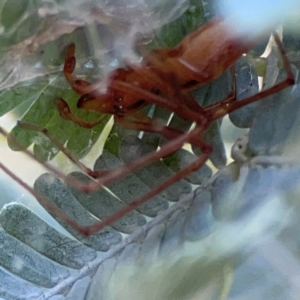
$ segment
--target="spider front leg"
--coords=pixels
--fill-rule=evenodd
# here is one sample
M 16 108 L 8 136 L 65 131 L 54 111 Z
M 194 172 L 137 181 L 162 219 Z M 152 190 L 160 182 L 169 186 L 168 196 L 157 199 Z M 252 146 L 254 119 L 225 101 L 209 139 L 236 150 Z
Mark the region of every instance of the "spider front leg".
M 69 106 L 67 102 L 61 98 L 59 98 L 55 100 L 55 104 L 58 110 L 60 115 L 63 119 L 72 121 L 73 122 L 84 128 L 88 128 L 89 129 L 94 127 L 102 123 L 106 115 L 104 115 L 98 120 L 94 122 L 87 122 L 81 118 L 77 116 L 72 113 Z
M 81 95 L 89 94 L 103 86 L 103 82 L 99 81 L 94 83 L 90 83 L 75 76 L 73 74 L 76 64 L 75 49 L 75 45 L 76 44 L 72 43 L 67 48 L 65 61 L 63 71 L 65 77 L 72 87 L 73 90 L 77 93 Z

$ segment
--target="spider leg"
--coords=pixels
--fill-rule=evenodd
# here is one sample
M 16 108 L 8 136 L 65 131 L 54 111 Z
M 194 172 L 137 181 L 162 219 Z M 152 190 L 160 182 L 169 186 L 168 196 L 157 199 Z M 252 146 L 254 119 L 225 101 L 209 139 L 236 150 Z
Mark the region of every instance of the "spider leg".
M 171 154 L 181 148 L 186 143 L 193 143 L 195 142 L 200 149 L 202 153 L 206 153 L 208 151 L 205 149 L 209 148 L 209 153 L 211 153 L 211 147 L 198 137 L 202 135 L 206 128 L 205 126 L 198 126 L 191 131 L 187 133 L 179 135 L 174 139 L 163 145 L 158 151 L 154 151 L 134 161 L 115 170 L 112 170 L 99 178 L 97 180 L 92 182 L 87 185 L 82 184 L 79 188 L 88 193 L 88 192 L 96 190 L 106 185 L 111 183 L 120 178 L 126 176 L 135 171 L 153 162 Z
M 92 128 L 102 123 L 104 119 L 105 119 L 107 115 L 103 115 L 100 119 L 94 122 L 87 122 L 85 121 L 81 118 L 77 116 L 72 113 L 69 106 L 67 102 L 61 98 L 59 98 L 55 100 L 55 104 L 58 110 L 60 115 L 63 119 L 72 121 L 80 126 L 84 128 Z
M 77 159 L 60 143 L 55 139 L 47 129 L 38 127 L 38 126 L 20 121 L 18 121 L 18 126 L 27 129 L 43 133 L 53 144 L 67 156 L 69 160 L 73 162 L 76 165 L 84 172 L 90 176 L 94 178 L 98 178 L 107 173 L 106 171 L 101 172 L 97 171 L 94 171 L 87 167 Z M 14 140 L 13 139 L 12 143 L 18 146 L 22 146 L 23 145 L 19 145 L 18 141 Z M 0 127 L 0 133 L 4 134 L 3 135 L 7 136 L 7 132 L 6 134 Z M 70 183 L 73 184 L 71 185 L 76 187 L 79 183 L 77 180 L 75 183 Z M 59 172 L 58 176 L 63 178 L 66 176 Z M 56 174 L 56 172 L 52 169 L 48 170 Z M 46 166 L 50 166 L 47 164 L 43 164 L 45 165 L 47 169 L 50 169 Z M 30 153 L 27 150 L 27 154 Z M 35 160 L 36 158 L 32 155 Z
M 103 81 L 99 81 L 94 83 L 90 83 L 75 76 L 73 74 L 76 65 L 75 50 L 75 45 L 76 44 L 72 43 L 67 48 L 65 61 L 63 71 L 65 77 L 72 87 L 75 92 L 82 95 L 91 93 L 96 90 L 102 87 L 103 87 Z
M 209 157 L 212 151 L 212 147 L 201 140 L 201 146 L 202 154 L 192 164 L 176 173 L 176 174 L 166 181 L 157 187 L 136 200 L 131 203 L 126 207 L 120 210 L 114 214 L 103 221 L 98 222 L 91 226 L 85 228 L 84 234 L 89 235 L 94 233 L 98 231 L 112 223 L 125 215 L 136 208 L 138 206 L 144 203 L 170 186 L 183 178 L 192 172 L 202 167 L 205 163 Z M 196 137 L 202 130 L 202 128 L 195 129 L 186 136 L 187 140 L 195 135 Z M 166 145 L 165 148 L 174 148 L 170 145 Z
M 19 121 L 18 124 L 20 127 L 35 131 L 40 132 L 47 136 L 56 147 L 60 150 L 76 165 L 85 173 L 93 178 L 98 179 L 101 181 L 103 177 L 112 173 L 119 175 L 113 179 L 115 180 L 127 175 L 126 166 L 121 169 L 106 171 L 94 171 L 89 168 L 82 163 L 77 159 L 61 144 L 55 139 L 47 129 L 38 127 L 38 126 L 23 122 Z M 139 114 L 139 119 L 131 115 L 131 119 L 122 118 L 124 119 L 117 119 L 117 123 L 124 126 L 129 129 L 133 129 L 143 131 L 158 133 L 170 140 L 176 139 L 181 139 L 184 133 L 179 130 L 171 128 L 167 126 L 163 126 L 159 124 L 154 122 L 150 119 L 144 115 L 144 120 L 149 120 L 149 122 L 143 121 L 139 121 L 140 117 L 140 112 Z M 174 150 L 169 152 L 166 154 L 163 152 L 161 156 L 155 155 L 154 158 L 150 158 L 146 161 L 143 162 L 143 157 L 139 160 L 143 163 L 139 166 L 135 167 L 133 168 L 140 168 L 158 159 L 168 155 L 177 150 L 179 146 L 175 146 Z M 80 188 L 86 191 L 90 191 L 90 186 L 85 186 L 80 182 L 76 180 L 73 182 L 68 179 L 68 183 L 73 186 L 76 187 L 80 186 Z M 203 147 L 201 143 L 197 137 L 189 137 L 189 142 L 199 148 Z M 57 175 L 61 178 L 66 179 L 66 176 L 60 172 L 55 172 L 54 168 L 49 169 L 47 164 L 44 166 Z M 14 143 L 19 146 L 17 141 L 11 141 Z M 94 182 L 89 185 L 94 186 L 95 182 Z M 6 136 L 8 134 L 1 132 Z M 98 184 L 99 187 L 104 184 Z M 92 190 L 98 189 L 93 187 Z M 181 145 L 179 148 L 183 145 L 185 141 Z
M 146 116 L 145 117 L 142 122 L 140 119 L 141 118 L 135 119 L 135 114 L 131 115 L 127 116 L 129 117 L 121 118 L 115 118 L 116 123 L 120 125 L 122 125 L 128 129 L 132 129 L 135 130 L 148 132 L 153 133 L 157 133 L 169 140 L 172 140 L 177 138 L 184 134 L 185 134 L 185 132 L 168 126 L 165 126 L 156 121 L 151 119 Z M 200 143 L 198 138 L 191 138 L 190 143 L 195 146 L 198 147 L 201 151 L 202 144 Z
M 59 218 L 67 223 L 79 232 L 84 232 L 86 229 L 80 225 L 75 221 L 68 216 L 62 211 L 60 209 L 50 202 L 43 196 L 36 192 L 36 191 L 23 181 L 10 170 L 3 164 L 0 161 L 0 167 L 3 171 L 4 172 L 21 186 L 34 196 L 45 209 L 52 212 L 54 214 Z
M 255 102 L 268 96 L 276 93 L 289 86 L 294 85 L 295 81 L 294 75 L 291 68 L 290 62 L 289 62 L 283 46 L 277 33 L 273 33 L 274 38 L 277 45 L 283 61 L 283 65 L 285 70 L 287 74 L 286 78 L 280 82 L 269 88 L 261 91 L 254 95 L 237 102 L 236 101 L 232 102 L 224 100 L 219 102 L 216 106 L 206 108 L 207 116 L 210 116 L 212 120 L 214 120 L 222 117 L 229 113 L 234 111 L 251 103 Z
M 135 208 L 139 205 L 145 202 L 159 193 L 169 186 L 181 179 L 191 172 L 201 167 L 207 160 L 212 150 L 210 146 L 204 142 L 199 141 L 199 146 L 201 149 L 203 154 L 192 164 L 179 172 L 164 183 L 159 186 L 130 204 L 130 206 L 123 209 L 111 217 L 106 219 L 104 223 L 97 223 L 94 225 L 84 228 L 70 218 L 54 205 L 48 202 L 46 198 L 42 196 L 34 190 L 19 178 L 13 174 L 10 170 L 0 163 L 0 168 L 12 178 L 37 198 L 42 205 L 61 219 L 66 222 L 75 229 L 83 234 L 88 235 L 92 234 L 111 223 Z M 177 138 L 163 146 L 162 149 L 157 152 L 153 152 L 129 165 L 125 165 L 124 167 L 114 171 L 110 171 L 105 175 L 100 178 L 101 182 L 92 182 L 97 185 L 86 186 L 78 181 L 75 182 L 71 185 L 84 190 L 95 190 L 102 186 L 130 173 L 134 170 L 152 162 L 182 147 L 185 142 L 191 142 L 204 132 L 204 127 L 200 127 L 199 126 L 188 133 L 184 134 L 174 131 L 174 135 L 178 134 Z M 67 178 L 63 175 L 48 164 L 44 164 L 47 169 L 54 172 L 58 176 Z M 37 127 L 30 124 L 23 123 L 21 126 L 34 130 L 40 130 Z M 34 158 L 34 157 L 27 149 L 25 152 Z M 7 135 L 2 129 L 1 133 Z M 42 133 L 47 134 L 46 129 Z M 73 178 L 68 178 L 67 180 L 68 182 Z

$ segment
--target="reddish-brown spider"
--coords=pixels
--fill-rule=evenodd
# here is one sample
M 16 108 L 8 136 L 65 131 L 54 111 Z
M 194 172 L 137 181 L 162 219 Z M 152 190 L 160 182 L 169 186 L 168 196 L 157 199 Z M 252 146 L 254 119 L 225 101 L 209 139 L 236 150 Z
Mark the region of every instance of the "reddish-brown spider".
M 112 72 L 109 76 L 107 89 L 104 94 L 99 91 L 100 82 L 91 83 L 73 76 L 76 62 L 74 43 L 68 47 L 64 68 L 64 74 L 74 91 L 81 95 L 77 105 L 80 108 L 113 115 L 115 123 L 130 129 L 141 131 L 159 133 L 170 141 L 159 149 L 118 169 L 104 172 L 95 172 L 87 168 L 77 161 L 68 153 L 64 151 L 77 165 L 96 180 L 87 185 L 77 182 L 79 188 L 86 192 L 98 189 L 154 161 L 171 154 L 181 148 L 184 143 L 189 143 L 198 148 L 202 154 L 190 165 L 182 170 L 166 181 L 110 217 L 91 226 L 84 228 L 60 212 L 59 217 L 65 220 L 82 233 L 87 235 L 92 234 L 115 221 L 187 175 L 201 167 L 208 159 L 213 149 L 201 137 L 211 123 L 227 114 L 276 92 L 294 83 L 294 77 L 278 36 L 274 34 L 275 40 L 282 55 L 287 78 L 274 86 L 245 99 L 237 102 L 234 93 L 217 103 L 207 107 L 200 106 L 191 95 L 190 91 L 217 78 L 227 69 L 244 53 L 250 50 L 255 40 L 243 40 L 229 30 L 222 19 L 214 19 L 184 38 L 182 42 L 174 49 L 164 48 L 151 51 L 142 61 L 139 65 L 127 65 Z M 174 113 L 181 118 L 195 123 L 195 127 L 188 132 L 165 126 L 143 114 L 140 109 L 148 104 L 155 104 Z M 91 128 L 100 122 L 88 123 L 72 114 L 68 105 L 63 99 L 57 99 L 56 104 L 62 118 L 73 121 L 81 126 Z M 0 165 L 10 176 L 15 177 L 5 166 Z M 21 124 L 27 128 L 37 130 L 33 125 Z M 45 134 L 51 138 L 48 132 L 44 130 Z M 56 143 L 63 151 L 63 146 Z

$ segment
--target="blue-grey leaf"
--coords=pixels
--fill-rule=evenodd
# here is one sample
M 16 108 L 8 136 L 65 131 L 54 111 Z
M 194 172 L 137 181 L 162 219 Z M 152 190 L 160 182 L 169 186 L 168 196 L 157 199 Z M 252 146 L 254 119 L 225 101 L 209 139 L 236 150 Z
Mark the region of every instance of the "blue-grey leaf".
M 24 206 L 20 204 L 14 203 L 5 206 L 0 213 L 0 223 L 5 231 L 36 251 L 52 260 L 68 267 L 78 269 L 84 266 L 88 262 L 92 260 L 96 257 L 96 252 L 80 243 L 61 234 Z
M 125 203 L 130 204 L 133 200 L 137 199 L 145 194 L 150 191 L 149 186 L 145 183 L 134 173 L 132 173 L 121 179 L 106 186 L 111 191 Z M 168 202 L 159 195 L 157 195 L 150 200 L 135 209 L 143 214 L 152 217 L 156 216 L 159 211 L 163 210 L 168 208 Z M 95 164 L 95 171 L 104 171 L 108 169 L 104 166 L 110 166 L 111 169 L 120 167 L 125 165 L 120 160 L 106 151 L 103 151 L 102 155 L 98 159 Z
M 145 183 L 151 188 L 154 188 L 163 183 L 173 175 L 175 174 L 169 169 L 160 161 L 156 160 L 158 161 L 153 162 L 146 167 L 135 172 L 135 175 Z M 133 138 L 129 136 L 125 139 L 123 139 L 120 147 L 120 151 L 119 155 L 126 164 L 145 155 L 149 153 L 154 150 L 151 146 L 141 143 L 140 139 Z M 169 201 L 173 202 L 178 200 L 180 196 L 188 193 L 191 191 L 191 185 L 184 180 L 180 180 L 173 185 L 164 190 L 160 195 Z
M 244 99 L 258 93 L 258 79 L 257 72 L 244 55 L 243 57 L 239 59 L 235 65 L 236 73 L 236 91 L 237 101 Z M 246 106 L 236 111 L 229 114 L 229 118 L 235 126 L 243 128 L 249 128 L 252 124 L 256 106 L 257 106 L 257 102 Z
M 299 87 L 298 85 L 292 88 L 287 88 L 280 92 L 260 101 L 258 104 L 256 114 L 249 135 L 249 147 L 252 152 L 257 155 L 262 155 L 266 154 L 271 155 L 277 155 L 281 154 L 289 137 L 289 135 L 293 130 L 293 126 L 297 126 L 297 122 L 299 110 Z M 277 81 L 283 80 L 287 75 L 283 71 Z
M 68 269 L 51 261 L 19 241 L 1 229 L 0 232 L 0 265 L 20 277 L 34 284 L 45 287 L 52 287 L 59 283 L 63 279 L 70 275 Z
M 105 220 L 105 219 L 126 206 L 126 204 L 106 190 L 102 188 L 95 191 L 90 192 L 88 195 L 76 188 L 71 188 L 72 193 L 84 208 L 92 214 L 101 220 Z M 145 217 L 134 210 L 126 215 L 122 218 L 113 222 L 112 227 L 119 231 L 126 233 L 130 233 L 139 227 L 146 223 Z M 87 184 L 92 181 L 84 173 L 75 172 L 68 175 L 71 177 L 76 179 L 85 184 Z M 118 240 L 113 239 L 115 244 Z M 113 236 L 109 237 L 112 238 Z
M 36 180 L 35 185 L 35 190 L 49 201 L 54 203 L 57 207 L 66 213 L 70 217 L 83 226 L 88 226 L 93 224 L 98 221 L 97 218 L 93 217 L 80 203 L 80 195 L 77 195 L 77 200 L 66 185 L 52 175 L 48 174 L 45 174 Z M 86 245 L 100 251 L 107 251 L 111 246 L 120 242 L 121 240 L 121 235 L 109 227 L 89 237 L 84 237 L 69 225 L 63 222 L 52 212 L 54 218 L 55 218 L 73 235 L 79 240 Z M 93 196 L 91 196 L 89 202 L 93 200 Z M 88 205 L 88 201 L 86 201 L 85 205 Z
M 163 162 L 171 169 L 175 172 L 175 173 L 184 168 L 192 164 L 198 157 L 190 152 L 184 149 L 180 149 L 175 153 L 171 155 L 164 158 L 163 157 Z M 205 181 L 212 176 L 212 171 L 210 167 L 209 167 L 205 164 L 199 169 L 189 174 L 185 177 L 186 180 L 193 184 L 195 184 L 199 185 L 203 182 Z
M 221 121 L 219 120 L 215 120 L 217 121 L 212 122 L 209 127 L 204 133 L 202 137 L 198 137 L 202 139 L 212 147 L 212 152 L 209 158 L 211 160 L 215 167 L 220 168 L 225 166 L 227 161 L 227 159 L 224 145 L 222 137 L 220 130 L 221 125 Z M 193 146 L 192 148 L 195 154 L 200 155 L 201 153 L 199 149 Z
M 211 226 L 213 223 L 215 217 L 213 216 L 212 211 L 211 194 L 208 190 L 199 188 L 199 189 L 195 191 L 193 201 L 191 208 L 187 211 L 187 215 L 185 217 L 184 236 L 185 240 L 190 241 L 196 240 L 204 237 L 208 235 L 212 230 Z
M 31 283 L 26 280 L 20 278 L 0 268 L 0 295 L 1 299 L 8 300 L 14 300 L 18 299 L 23 300 L 35 299 L 43 293 L 43 289 L 40 288 Z
M 63 299 L 67 300 L 82 299 L 87 299 L 86 297 L 88 290 L 90 286 L 91 279 L 90 276 L 86 276 L 86 277 L 80 279 L 75 282 L 67 296 Z

